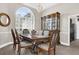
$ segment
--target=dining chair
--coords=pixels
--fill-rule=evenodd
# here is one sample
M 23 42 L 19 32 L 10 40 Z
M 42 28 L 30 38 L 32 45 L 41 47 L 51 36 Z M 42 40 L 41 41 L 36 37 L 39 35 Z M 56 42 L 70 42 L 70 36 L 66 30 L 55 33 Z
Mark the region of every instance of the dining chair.
M 17 51 L 20 56 L 21 50 L 21 48 L 27 48 L 27 49 L 31 48 L 32 44 L 32 43 L 25 41 L 20 41 L 20 40 L 17 30 L 15 28 L 16 39 L 18 43 L 18 51 Z
M 43 35 L 45 36 L 49 36 L 49 31 L 47 30 L 43 30 Z M 48 41 L 49 40 L 45 40 L 44 42 L 43 40 L 43 43 L 47 43 Z
M 23 34 L 30 34 L 29 30 L 27 29 L 23 29 Z
M 37 30 L 36 32 L 36 30 L 32 30 L 31 33 L 32 35 L 36 35 Z
M 18 43 L 16 39 L 16 37 L 15 33 L 13 29 L 11 29 L 11 33 L 13 38 L 13 47 L 15 50 Z M 22 36 L 20 36 L 18 37 L 22 40 L 19 41 L 22 41 L 24 39 L 20 37 Z
M 46 37 L 47 36 L 49 35 L 49 31 L 45 30 L 44 29 L 43 33 Z
M 13 38 L 13 48 L 16 49 L 16 43 L 17 45 L 16 38 L 15 34 L 13 30 L 13 29 L 11 29 L 11 33 Z
M 47 51 L 49 56 L 53 50 L 53 52 L 55 56 L 56 48 L 56 41 L 58 38 L 58 32 L 60 31 L 55 30 L 53 31 L 52 32 L 52 36 L 50 36 L 49 41 L 50 42 L 38 45 L 38 54 L 41 52 Z
M 29 30 L 27 29 L 23 29 L 23 35 L 26 35 L 30 34 Z M 31 40 L 30 39 L 23 36 L 20 36 L 24 39 L 21 40 L 31 42 L 33 41 Z

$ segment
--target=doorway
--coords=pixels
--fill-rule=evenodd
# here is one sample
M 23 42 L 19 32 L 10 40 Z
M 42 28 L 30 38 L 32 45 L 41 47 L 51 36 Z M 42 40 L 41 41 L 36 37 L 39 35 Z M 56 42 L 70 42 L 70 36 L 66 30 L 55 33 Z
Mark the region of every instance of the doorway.
M 73 18 L 70 18 L 70 42 L 74 41 L 75 39 L 75 22 L 74 24 L 75 18 L 73 21 Z
M 73 42 L 79 41 L 79 17 L 77 13 L 76 15 L 72 15 L 69 17 L 69 20 L 70 20 L 70 44 L 72 44 Z M 75 43 L 74 43 L 75 44 Z M 76 44 L 77 44 L 77 43 Z

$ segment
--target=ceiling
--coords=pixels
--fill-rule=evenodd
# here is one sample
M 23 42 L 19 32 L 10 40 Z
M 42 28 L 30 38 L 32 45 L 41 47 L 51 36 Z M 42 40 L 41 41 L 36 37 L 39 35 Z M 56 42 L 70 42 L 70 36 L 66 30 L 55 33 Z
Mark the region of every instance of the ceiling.
M 23 4 L 31 7 L 34 8 L 39 12 L 51 7 L 52 6 L 57 5 L 57 3 L 23 3 Z

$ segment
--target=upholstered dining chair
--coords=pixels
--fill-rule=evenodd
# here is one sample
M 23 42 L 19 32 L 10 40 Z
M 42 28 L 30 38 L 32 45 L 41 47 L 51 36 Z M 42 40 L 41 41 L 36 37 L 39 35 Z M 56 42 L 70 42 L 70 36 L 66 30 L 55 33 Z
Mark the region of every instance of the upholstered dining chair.
M 23 29 L 23 35 L 27 35 L 31 33 L 29 31 L 28 29 Z M 20 36 L 24 39 L 22 40 L 25 41 L 31 42 L 33 41 L 29 40 L 30 39 L 22 36 Z
M 13 30 L 13 29 L 11 29 L 11 33 L 13 38 L 13 48 L 16 49 L 16 43 L 17 45 L 16 38 L 15 34 Z
M 11 32 L 13 39 L 13 47 L 15 50 L 18 43 L 16 39 L 16 35 L 14 30 L 12 29 L 11 28 Z M 20 37 L 20 36 L 18 37 L 22 40 L 19 41 L 22 41 L 24 39 Z
M 45 30 L 43 31 L 43 35 L 48 36 L 49 35 L 49 31 Z
M 48 43 L 46 43 L 38 45 L 38 54 L 41 52 L 47 51 L 49 55 L 50 55 L 53 50 L 53 54 L 55 55 L 56 47 L 56 41 L 58 37 L 58 32 L 60 31 L 55 30 L 53 31 L 52 32 L 52 36 L 50 38 Z
M 49 36 L 49 31 L 47 30 L 43 30 L 43 31 L 42 35 L 47 36 Z M 44 42 L 43 40 L 43 43 L 47 43 L 48 41 L 49 40 L 45 40 Z
M 32 30 L 31 33 L 32 35 L 36 35 L 37 30 L 36 32 L 36 30 Z
M 30 34 L 29 30 L 27 29 L 23 29 L 23 34 Z
M 32 43 L 25 41 L 20 41 L 20 40 L 17 30 L 15 28 L 16 39 L 18 43 L 18 51 L 17 51 L 19 55 L 21 52 L 21 48 L 27 48 L 27 49 L 31 48 L 32 44 Z

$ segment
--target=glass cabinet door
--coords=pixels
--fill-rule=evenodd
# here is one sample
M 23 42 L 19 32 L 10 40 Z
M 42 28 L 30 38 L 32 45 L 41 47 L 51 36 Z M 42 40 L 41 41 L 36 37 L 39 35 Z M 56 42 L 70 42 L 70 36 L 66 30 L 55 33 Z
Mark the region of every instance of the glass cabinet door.
M 59 15 L 61 14 L 57 13 L 54 13 L 56 14 L 53 14 L 42 17 L 41 22 L 42 20 L 41 24 L 42 23 L 41 25 L 43 30 L 55 30 L 60 28 L 60 24 Z

